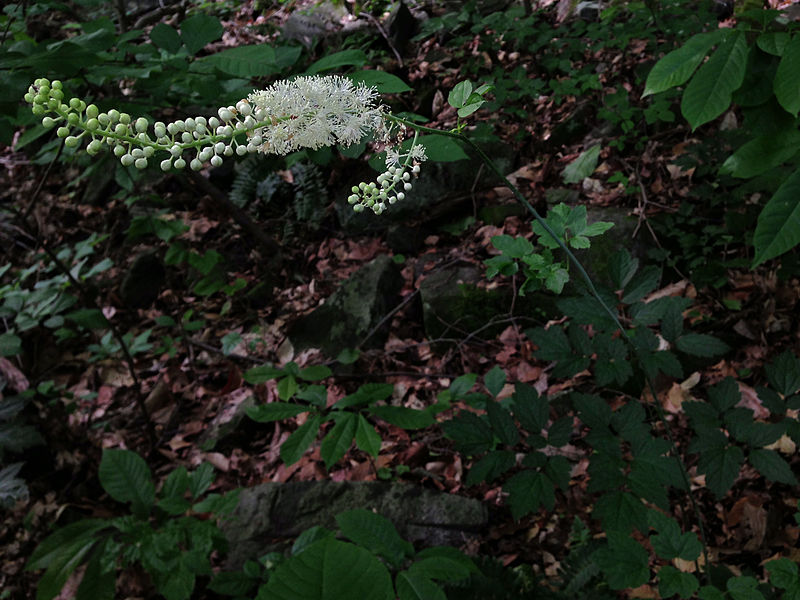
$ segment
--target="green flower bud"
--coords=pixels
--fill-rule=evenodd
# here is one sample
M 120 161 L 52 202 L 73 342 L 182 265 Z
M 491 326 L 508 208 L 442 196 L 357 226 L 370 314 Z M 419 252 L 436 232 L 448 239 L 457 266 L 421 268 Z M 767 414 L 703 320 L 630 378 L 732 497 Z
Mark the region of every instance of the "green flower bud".
M 106 126 L 110 124 L 111 120 L 109 115 L 106 113 L 100 113 L 97 117 L 98 120 L 102 126 Z
M 45 96 L 49 96 L 50 92 L 51 91 L 49 86 L 45 85 L 39 87 L 39 93 Z
M 190 163 L 190 168 L 195 171 L 197 171 L 201 170 L 203 165 L 201 161 L 199 159 L 195 158 Z
M 123 136 L 127 134 L 128 130 L 127 125 L 126 125 L 122 123 L 118 123 L 115 127 L 114 130 L 115 134 L 119 136 Z
M 223 158 L 218 155 L 214 155 L 210 160 L 210 164 L 214 167 L 220 167 L 223 163 Z
M 172 167 L 172 163 L 171 159 L 166 159 L 162 161 L 161 160 L 160 166 L 161 170 L 165 172 L 169 171 Z
M 39 105 L 46 103 L 49 99 L 47 96 L 39 93 L 34 96 L 34 98 L 33 102 L 36 104 L 41 104 Z
M 155 151 L 155 149 L 151 146 L 147 146 L 143 148 L 143 154 L 145 158 L 150 158 L 154 155 Z
M 352 186 L 351 190 L 354 194 L 358 194 L 359 192 L 359 187 L 357 186 Z
M 363 204 L 355 204 L 353 207 L 354 212 L 359 213 L 363 212 L 364 208 L 365 208 Z
M 148 163 L 146 158 L 139 158 L 135 160 L 134 165 L 136 169 L 142 170 L 146 168 Z
M 70 99 L 69 103 L 69 107 L 73 109 L 74 110 L 79 110 L 81 102 L 79 98 L 74 97 Z
M 46 111 L 44 107 L 40 105 L 33 105 L 31 110 L 34 115 L 39 116 L 43 115 Z
M 407 181 L 404 185 L 404 190 L 406 191 L 410 191 L 412 188 L 412 184 L 408 182 Z
M 135 122 L 135 128 L 138 133 L 142 133 L 146 132 L 148 127 L 148 123 L 147 119 L 143 117 L 139 117 Z
M 131 123 L 131 118 L 129 114 L 125 113 L 120 113 L 119 121 L 123 124 L 128 125 Z
M 67 115 L 67 123 L 71 126 L 76 126 L 80 123 L 80 118 L 78 114 L 73 112 L 72 112 Z
M 60 105 L 60 101 L 54 98 L 52 98 L 47 102 L 47 106 L 50 110 L 54 110 L 53 111 L 58 109 Z
M 108 117 L 109 117 L 111 123 L 116 123 L 119 121 L 120 115 L 119 111 L 115 109 L 111 109 L 108 113 Z
M 133 156 L 130 154 L 126 153 L 121 156 L 120 161 L 122 165 L 126 167 L 131 165 L 133 164 L 135 160 Z
M 57 136 L 60 138 L 66 138 L 70 133 L 70 128 L 64 126 L 57 128 Z
M 100 125 L 100 124 L 97 118 L 90 118 L 85 124 L 85 128 L 90 131 L 95 131 L 99 129 Z
M 247 147 L 243 145 L 238 145 L 240 146 L 237 146 L 235 151 L 238 156 L 242 156 L 246 154 L 247 152 Z
M 98 153 L 102 148 L 102 142 L 97 139 L 93 139 L 87 146 L 86 150 L 88 154 L 94 155 Z
M 33 103 L 35 95 L 33 93 L 29 91 L 24 96 L 24 100 L 28 103 Z
M 154 132 L 156 137 L 160 138 L 165 137 L 167 132 L 165 123 L 159 121 L 155 123 L 154 128 Z
M 177 158 L 179 159 L 176 159 L 174 165 L 176 169 L 181 169 L 185 168 L 186 164 L 185 160 L 181 158 Z
M 59 101 L 63 100 L 64 96 L 64 95 L 63 91 L 59 90 L 51 90 L 50 95 L 52 100 L 53 99 Z
M 51 128 L 55 126 L 56 122 L 55 120 L 48 116 L 49 117 L 44 117 L 42 120 L 42 125 L 46 128 Z
M 73 136 L 68 136 L 64 141 L 65 146 L 72 148 L 74 148 L 78 146 L 80 142 L 80 141 L 77 137 Z
M 232 146 L 228 145 L 229 146 L 226 146 L 224 150 L 223 155 L 227 157 L 233 156 L 234 152 Z
M 140 148 L 134 148 L 131 152 L 131 154 L 135 159 L 142 158 L 144 155 L 144 151 Z
M 113 151 L 116 157 L 122 157 L 126 152 L 125 148 L 122 144 L 117 144 L 116 146 L 115 144 Z
M 356 194 L 352 194 L 347 199 L 349 204 L 354 204 L 359 201 L 359 196 Z
M 62 90 L 62 82 L 59 80 L 53 80 L 51 84 L 51 88 L 58 90 Z
M 405 198 L 405 194 L 402 192 L 398 192 L 396 195 L 397 200 L 401 201 Z
M 191 133 L 185 131 L 181 133 L 181 141 L 184 143 L 190 143 L 193 141 L 193 137 Z

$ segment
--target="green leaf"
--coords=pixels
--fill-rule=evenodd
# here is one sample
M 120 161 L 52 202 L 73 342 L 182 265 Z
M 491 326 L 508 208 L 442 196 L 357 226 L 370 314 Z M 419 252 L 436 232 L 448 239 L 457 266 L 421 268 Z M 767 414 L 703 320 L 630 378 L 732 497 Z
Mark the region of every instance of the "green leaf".
M 681 532 L 680 525 L 671 518 L 652 509 L 649 519 L 650 525 L 658 531 L 658 535 L 651 536 L 650 541 L 654 550 L 660 558 L 671 560 L 675 558 L 691 561 L 697 559 L 702 551 L 702 545 L 696 534 L 689 532 Z
M 375 87 L 380 94 L 387 94 L 400 93 L 412 91 L 412 88 L 406 84 L 403 80 L 396 76 L 383 71 L 373 70 L 360 71 L 346 75 L 355 83 L 363 83 L 369 87 Z
M 342 600 L 361 598 L 373 600 L 393 600 L 395 596 L 390 575 L 385 566 L 368 550 L 330 538 L 326 538 L 315 543 L 299 554 L 281 563 L 270 577 L 266 585 L 262 586 L 259 597 L 271 600 Z
M 332 372 L 330 368 L 324 365 L 315 365 L 301 369 L 299 373 L 299 378 L 305 381 L 318 381 L 331 376 Z
M 364 416 L 359 414 L 356 428 L 355 437 L 356 443 L 358 448 L 374 457 L 378 456 L 381 447 L 382 439 L 372 425 L 368 422 Z
M 744 457 L 742 450 L 737 446 L 728 446 L 709 448 L 700 454 L 698 464 L 698 472 L 706 474 L 706 486 L 720 499 L 731 487 L 738 476 Z
M 345 66 L 362 66 L 368 63 L 369 59 L 363 51 L 359 49 L 348 49 L 330 54 L 317 61 L 310 65 L 306 71 L 309 74 L 315 74 Z
M 172 27 L 163 23 L 159 23 L 151 30 L 150 37 L 152 43 L 170 53 L 174 54 L 178 52 L 182 45 L 182 41 L 177 31 Z
M 628 283 L 625 287 L 622 299 L 622 303 L 631 304 L 640 300 L 656 288 L 661 278 L 661 269 L 654 265 L 648 265 L 637 273 Z
M 726 583 L 726 587 L 731 596 L 732 600 L 765 600 L 762 594 L 757 588 L 759 583 L 755 578 L 747 576 L 735 576 L 728 579 Z
M 214 576 L 214 577 L 208 585 L 208 589 L 218 594 L 229 596 L 243 596 L 251 593 L 258 582 L 258 580 L 240 571 L 232 572 L 221 572 Z
M 800 361 L 796 355 L 790 351 L 786 351 L 781 354 L 773 361 L 765 366 L 766 375 L 770 384 L 774 390 L 786 397 L 790 396 L 800 389 Z
M 499 439 L 501 443 L 513 446 L 519 441 L 519 432 L 509 412 L 497 402 L 490 400 L 486 405 L 489 421 L 494 433 Z
M 82 562 L 84 558 L 96 543 L 96 539 L 78 538 L 60 549 L 59 553 L 54 556 L 46 571 L 38 582 L 36 600 L 52 600 L 61 590 L 69 577 Z
M 82 541 L 87 541 L 93 538 L 95 534 L 111 525 L 107 519 L 83 519 L 58 529 L 43 540 L 36 548 L 29 558 L 25 567 L 26 571 L 36 570 L 48 567 L 63 555 L 64 549 L 78 545 Z
M 385 400 L 392 395 L 394 388 L 393 384 L 369 383 L 359 387 L 355 393 L 345 396 L 332 406 L 337 409 L 366 405 Z
M 22 339 L 10 332 L 7 332 L 0 335 L 0 357 L 14 356 L 21 353 L 22 349 Z
M 700 68 L 686 88 L 682 97 L 681 108 L 682 113 L 693 129 L 718 117 L 729 107 L 733 92 L 740 87 L 744 79 L 749 49 L 744 31 L 734 30 L 728 34 L 725 40 Z
M 262 365 L 264 366 L 255 367 L 250 369 L 244 373 L 243 378 L 246 382 L 254 385 L 285 376 L 284 370 L 270 365 Z
M 181 38 L 186 46 L 190 54 L 195 54 L 207 44 L 220 38 L 223 34 L 224 30 L 219 20 L 215 17 L 203 14 L 196 14 L 185 19 L 181 24 Z
M 180 466 L 171 472 L 165 481 L 161 489 L 160 496 L 163 498 L 182 498 L 188 489 L 190 479 L 186 467 Z
M 716 30 L 711 32 L 698 34 L 693 36 L 679 48 L 670 52 L 658 61 L 649 73 L 646 81 L 645 90 L 642 97 L 668 90 L 673 87 L 681 85 L 688 80 L 703 60 L 711 47 L 718 43 L 725 34 L 724 30 Z
M 351 446 L 356 431 L 357 419 L 356 413 L 346 412 L 333 415 L 336 420 L 335 424 L 323 439 L 321 445 L 321 456 L 325 463 L 327 469 L 339 461 Z
M 530 241 L 525 238 L 520 236 L 514 237 L 507 235 L 499 235 L 491 238 L 492 245 L 506 256 L 512 258 L 520 258 L 533 252 L 533 246 Z
M 427 411 L 395 406 L 374 406 L 369 408 L 370 413 L 387 422 L 400 428 L 409 430 L 425 428 L 433 424 L 435 421 L 432 415 Z
M 492 447 L 494 438 L 491 428 L 477 415 L 468 411 L 461 411 L 454 419 L 442 423 L 442 428 L 446 436 L 453 440 L 459 452 L 469 456 L 484 453 Z
M 476 101 L 470 102 L 463 107 L 457 110 L 457 115 L 461 118 L 465 118 L 480 109 L 480 107 L 486 102 L 482 100 L 478 100 Z
M 798 485 L 798 482 L 789 465 L 778 453 L 772 450 L 764 449 L 750 450 L 748 458 L 749 463 L 759 471 L 764 476 L 771 481 L 783 483 L 790 485 Z
M 106 572 L 103 571 L 103 563 L 108 562 L 107 548 L 101 545 L 93 554 L 84 573 L 76 595 L 74 600 L 114 600 L 116 584 L 116 571 L 113 569 Z
M 133 510 L 139 514 L 147 514 L 154 503 L 154 495 L 155 491 L 150 470 L 143 458 L 134 452 L 128 450 L 110 449 L 103 452 L 98 474 L 101 484 L 107 493 L 114 499 L 120 502 L 131 502 Z
M 759 214 L 753 240 L 755 248 L 755 255 L 751 268 L 754 268 L 767 260 L 783 254 L 800 243 L 800 170 L 796 170 L 784 181 Z
M 780 558 L 767 562 L 764 569 L 768 572 L 769 579 L 773 586 L 783 589 L 788 589 L 798 584 L 798 568 L 796 563 L 786 558 Z
M 274 402 L 272 403 L 247 407 L 246 413 L 249 418 L 257 422 L 270 422 L 282 420 L 294 417 L 302 413 L 309 411 L 311 407 L 281 402 Z
M 549 405 L 546 399 L 542 398 L 532 386 L 519 382 L 515 383 L 515 392 L 513 398 L 513 411 L 515 416 L 521 424 L 529 433 L 538 434 L 545 426 L 549 417 Z
M 720 356 L 726 353 L 730 350 L 729 346 L 717 338 L 706 334 L 687 333 L 676 339 L 676 345 L 677 349 L 689 355 L 703 357 L 711 357 Z
M 621 248 L 611 256 L 608 267 L 609 275 L 613 285 L 616 290 L 620 290 L 625 287 L 637 271 L 639 264 L 639 260 L 631 256 L 627 249 Z
M 207 491 L 214 480 L 214 466 L 207 462 L 204 462 L 194 471 L 189 475 L 189 488 L 192 498 L 196 499 L 206 491 Z
M 451 393 L 452 399 L 460 399 L 470 391 L 477 381 L 477 375 L 472 373 L 468 373 L 458 377 L 451 383 L 448 389 Z
M 279 380 L 276 387 L 278 394 L 279 400 L 287 401 L 293 397 L 298 390 L 299 386 L 295 376 L 290 374 Z
M 773 81 L 773 90 L 778 101 L 785 110 L 796 118 L 800 109 L 800 72 L 800 35 L 795 34 L 785 48 Z
M 470 576 L 471 569 L 470 561 L 462 555 L 457 557 L 453 557 L 429 553 L 429 555 L 412 564 L 409 570 L 414 573 L 418 573 L 428 578 L 448 582 L 454 582 L 462 580 Z M 437 548 L 430 549 L 435 552 Z
M 358 359 L 360 355 L 360 351 L 358 349 L 348 348 L 344 348 L 338 355 L 336 359 L 339 363 L 346 365 L 354 363 Z
M 677 595 L 681 598 L 690 598 L 699 589 L 699 583 L 696 577 L 691 573 L 686 573 L 682 572 L 670 565 L 665 565 L 658 571 L 659 587 L 659 595 L 665 599 Z
M 760 34 L 756 40 L 758 47 L 766 53 L 776 56 L 782 56 L 786 47 L 790 40 L 790 35 L 785 32 L 770 32 Z
M 629 533 L 633 527 L 642 532 L 648 532 L 648 524 L 647 509 L 639 498 L 628 492 L 618 491 L 605 492 L 597 501 L 593 513 L 602 523 L 604 530 L 625 533 Z
M 470 468 L 466 481 L 467 486 L 475 485 L 481 482 L 485 482 L 490 483 L 515 466 L 516 461 L 515 454 L 512 450 L 496 450 L 488 453 Z
M 596 145 L 583 152 L 574 160 L 563 169 L 562 178 L 565 184 L 573 184 L 580 183 L 585 178 L 590 176 L 596 169 L 601 150 L 601 145 Z
M 725 593 L 721 591 L 717 588 L 713 586 L 702 586 L 698 592 L 698 597 L 701 600 L 725 600 Z
M 420 572 L 410 569 L 398 573 L 396 580 L 396 584 L 399 600 L 447 600 L 447 597 L 443 590 L 437 584 Z
M 291 555 L 297 555 L 304 551 L 314 543 L 322 539 L 335 537 L 334 532 L 326 528 L 319 526 L 312 526 L 312 527 L 304 531 L 297 536 L 291 550 Z
M 161 578 L 156 586 L 160 594 L 164 596 L 167 600 L 189 600 L 195 587 L 195 574 L 188 567 L 185 562 L 185 555 L 182 555 L 177 564 L 177 568 L 173 568 L 167 577 Z
M 543 473 L 531 470 L 525 470 L 516 474 L 504 484 L 503 489 L 509 496 L 508 500 L 513 518 L 517 520 L 530 513 L 537 511 L 543 504 L 547 510 L 552 511 L 555 504 L 555 488 L 552 481 Z
M 720 173 L 731 175 L 738 178 L 752 178 L 778 166 L 789 160 L 797 153 L 800 146 L 800 133 L 792 129 L 754 138 L 743 145 L 725 161 L 720 169 Z
M 281 446 L 280 453 L 281 458 L 286 465 L 291 465 L 300 460 L 312 442 L 316 439 L 317 433 L 322 422 L 322 417 L 317 414 L 295 430 Z
M 611 589 L 618 590 L 637 587 L 645 583 L 650 579 L 649 560 L 649 555 L 639 543 L 625 534 L 614 531 L 607 532 L 608 540 L 608 546 L 595 551 L 592 556 L 607 579 Z
M 109 323 L 103 314 L 99 309 L 87 309 L 78 310 L 65 314 L 64 317 L 73 321 L 78 325 L 87 329 L 102 329 L 108 327 Z
M 468 79 L 455 85 L 448 95 L 448 104 L 456 109 L 463 107 L 472 93 L 473 87 L 472 83 Z
M 414 547 L 399 535 L 393 523 L 385 517 L 365 509 L 356 509 L 341 513 L 336 516 L 336 521 L 340 528 L 343 535 L 355 543 L 383 557 L 396 566 L 400 565 L 404 559 L 414 554 Z
M 728 376 L 719 383 L 713 386 L 708 389 L 709 399 L 710 403 L 719 413 L 723 413 L 734 407 L 741 399 L 741 394 L 738 383 L 732 377 Z

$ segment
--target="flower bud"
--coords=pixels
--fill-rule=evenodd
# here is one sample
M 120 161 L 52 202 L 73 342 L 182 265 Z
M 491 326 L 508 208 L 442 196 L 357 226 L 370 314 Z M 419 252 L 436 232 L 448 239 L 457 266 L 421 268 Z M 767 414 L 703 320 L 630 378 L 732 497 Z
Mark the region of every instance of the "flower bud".
M 67 123 L 71 126 L 76 126 L 80 122 L 80 118 L 78 114 L 73 112 L 67 115 Z
M 237 103 L 236 108 L 239 113 L 243 116 L 249 116 L 252 112 L 252 108 L 248 102 L 244 100 L 242 100 Z
M 195 171 L 197 171 L 201 170 L 203 165 L 201 161 L 199 159 L 195 158 L 190 163 L 190 168 Z
M 28 91 L 24 96 L 24 100 L 28 103 L 33 103 L 33 101 L 35 96 L 32 92 Z
M 359 213 L 363 212 L 364 208 L 365 208 L 363 204 L 355 204 L 353 207 L 354 212 Z
M 126 152 L 126 151 L 123 145 L 119 144 L 118 144 L 114 146 L 113 152 L 116 157 L 122 157 Z
M 115 109 L 111 109 L 107 113 L 111 123 L 116 123 L 119 121 L 120 117 L 120 112 Z
M 80 107 L 81 102 L 79 98 L 74 97 L 69 100 L 69 107 L 77 111 Z
M 91 118 L 85 123 L 85 128 L 90 131 L 95 131 L 99 129 L 100 125 L 99 120 L 96 118 Z
M 359 201 L 359 196 L 356 194 L 352 194 L 347 199 L 349 204 L 354 204 Z
M 114 129 L 114 133 L 119 136 L 123 136 L 127 135 L 128 131 L 127 125 L 124 124 L 120 122 L 116 125 Z
M 407 182 L 404 185 L 404 190 L 406 191 L 410 191 L 412 188 L 412 184 Z
M 147 119 L 143 117 L 139 117 L 135 122 L 134 126 L 136 131 L 139 133 L 143 133 L 147 131 L 148 123 Z
M 46 111 L 44 107 L 40 105 L 33 105 L 31 110 L 34 115 L 39 116 L 43 115 Z
M 97 118 L 99 122 L 102 126 L 106 126 L 110 124 L 111 120 L 109 115 L 106 113 L 100 113 L 97 117 Z
M 93 104 L 91 104 L 87 106 L 86 111 L 86 116 L 90 119 L 97 118 L 99 114 L 99 110 L 97 106 Z
M 139 158 L 135 160 L 134 165 L 136 169 L 142 170 L 146 168 L 148 163 L 146 158 Z
M 404 200 L 405 196 L 406 195 L 402 192 L 398 192 L 396 195 L 397 200 L 401 201 Z
M 412 171 L 415 175 L 419 173 L 420 171 L 420 166 L 418 165 L 414 165 L 412 169 Z
M 186 130 L 186 126 L 184 121 L 182 120 L 176 120 L 174 123 L 175 128 L 177 132 L 182 132 Z
M 54 98 L 51 98 L 47 103 L 47 107 L 52 110 L 56 110 L 58 109 L 60 105 L 60 101 Z
M 227 157 L 229 157 L 233 156 L 234 152 L 234 151 L 231 145 L 227 145 L 224 150 L 223 155 Z
M 70 131 L 70 128 L 64 126 L 57 128 L 57 136 L 60 138 L 65 138 L 69 135 Z
M 127 125 L 131 124 L 131 118 L 129 114 L 125 113 L 120 113 L 119 119 L 120 123 Z
M 165 137 L 167 133 L 166 125 L 163 122 L 157 121 L 154 126 L 154 132 L 157 138 L 161 138 Z
M 196 124 L 196 125 L 205 127 L 208 123 L 208 122 L 205 117 L 201 116 L 199 116 L 194 119 Z
M 218 114 L 221 121 L 226 122 L 231 120 L 234 116 L 232 112 L 226 107 L 222 107 L 218 109 Z
M 135 148 L 131 151 L 131 155 L 136 159 L 144 157 L 144 151 L 140 148 Z
M 42 125 L 46 128 L 51 128 L 56 125 L 56 121 L 55 120 L 48 116 L 42 119 Z
M 235 151 L 238 156 L 242 156 L 246 154 L 247 152 L 247 147 L 243 145 L 238 145 Z
M 183 150 L 179 145 L 175 144 L 169 149 L 170 154 L 175 158 L 179 157 L 182 153 Z
M 177 169 L 181 169 L 185 168 L 186 164 L 185 160 L 181 158 L 177 158 L 174 163 L 174 167 Z
M 97 139 L 93 139 L 87 146 L 86 150 L 90 155 L 94 155 L 98 153 L 102 148 L 102 142 Z
M 152 146 L 147 146 L 143 148 L 143 153 L 145 158 L 150 158 L 154 155 L 155 151 L 155 150 Z
M 196 123 L 195 119 L 190 117 L 185 120 L 184 124 L 187 131 L 192 131 L 196 128 Z
M 181 141 L 184 143 L 191 143 L 194 139 L 192 134 L 186 131 L 181 133 Z
M 53 80 L 51 84 L 51 88 L 54 89 L 58 90 L 62 89 L 62 82 L 59 80 Z
M 218 155 L 214 155 L 210 160 L 210 164 L 214 167 L 218 167 L 222 165 L 223 163 L 223 158 Z
M 64 96 L 64 93 L 60 90 L 51 90 L 50 95 L 51 99 L 53 99 L 59 101 L 63 100 Z
M 220 126 L 220 122 L 217 118 L 212 116 L 208 120 L 208 121 L 207 125 L 213 130 Z
M 80 142 L 79 138 L 78 138 L 74 136 L 68 136 L 64 141 L 65 146 L 70 148 L 74 148 L 78 146 Z
M 225 144 L 222 142 L 217 142 L 214 146 L 214 152 L 217 154 L 221 154 L 224 152 L 225 148 Z
M 129 153 L 125 153 L 120 157 L 120 161 L 122 165 L 126 167 L 131 165 L 133 164 L 135 160 L 133 156 Z
M 169 171 L 172 167 L 172 163 L 171 159 L 166 159 L 160 162 L 160 166 L 161 170 L 165 172 Z

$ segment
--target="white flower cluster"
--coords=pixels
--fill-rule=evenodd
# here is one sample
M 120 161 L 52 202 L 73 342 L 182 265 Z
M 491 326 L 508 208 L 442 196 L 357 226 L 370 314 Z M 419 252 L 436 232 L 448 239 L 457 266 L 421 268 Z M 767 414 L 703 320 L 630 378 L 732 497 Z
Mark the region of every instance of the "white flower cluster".
M 252 140 L 265 153 L 285 154 L 301 148 L 316 149 L 338 143 L 347 146 L 358 142 L 371 131 L 382 137 L 386 132 L 384 107 L 377 104 L 378 92 L 362 83 L 355 85 L 350 79 L 339 76 L 313 76 L 300 78 L 290 81 L 279 81 L 263 91 L 255 91 L 247 98 L 258 121 L 270 120 L 268 124 L 254 131 Z
M 115 109 L 103 113 L 93 104 L 74 98 L 65 103 L 61 82 L 38 78 L 25 95 L 35 115 L 42 116 L 42 123 L 46 128 L 58 127 L 57 132 L 67 147 L 78 148 L 83 138 L 90 139 L 85 151 L 92 155 L 97 154 L 106 143 L 124 165 L 144 169 L 159 151 L 167 156 L 159 162 L 161 170 L 190 168 L 199 171 L 207 162 L 216 167 L 221 165 L 224 157 L 257 152 L 284 155 L 303 148 L 314 149 L 335 144 L 347 146 L 360 141 L 371 132 L 384 141 L 389 137 L 385 107 L 380 105 L 376 89 L 340 76 L 309 76 L 276 83 L 264 90 L 254 92 L 234 106 L 220 107 L 217 115 L 209 118 L 198 116 L 168 123 L 156 122 L 152 128 L 153 138 L 148 131 L 151 125 L 145 117 L 134 118 Z M 378 177 L 376 182 L 354 186 L 349 201 L 358 213 L 368 206 L 378 215 L 390 204 L 402 199 L 411 187 L 410 178 L 419 172 L 419 163 L 426 159 L 424 148 L 416 142 L 416 136 L 410 150 L 403 154 L 392 148 L 387 153 L 387 170 Z
M 405 198 L 405 193 L 412 189 L 411 177 L 419 175 L 420 169 L 419 163 L 427 159 L 424 147 L 416 142 L 416 136 L 408 153 L 401 154 L 396 148 L 387 149 L 387 170 L 379 175 L 374 183 L 361 182 L 358 186 L 352 186 L 352 193 L 348 198 L 348 203 L 352 205 L 355 212 L 361 212 L 366 208 L 372 209 L 375 214 L 379 215 L 387 209 L 387 203 L 391 205 Z

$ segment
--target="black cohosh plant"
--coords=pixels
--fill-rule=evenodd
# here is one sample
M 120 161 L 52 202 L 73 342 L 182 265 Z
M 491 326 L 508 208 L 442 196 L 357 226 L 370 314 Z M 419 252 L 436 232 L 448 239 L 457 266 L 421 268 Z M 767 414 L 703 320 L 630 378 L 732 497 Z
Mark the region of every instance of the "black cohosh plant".
M 457 378 L 426 411 L 379 405 L 391 392 L 388 386 L 365 386 L 329 408 L 325 387 L 313 383 L 330 375 L 328 371 L 289 364 L 283 369 L 267 366 L 251 370 L 246 377 L 251 384 L 277 378 L 280 402 L 254 407 L 248 414 L 256 421 L 272 421 L 308 413 L 308 419 L 285 442 L 280 454 L 287 464 L 300 458 L 327 420 L 333 423 L 320 444 L 327 467 L 338 461 L 353 443 L 374 457 L 380 449 L 379 436 L 368 419 L 377 418 L 410 430 L 433 425 L 438 413 L 461 402 L 470 405 L 441 426 L 459 451 L 474 462 L 467 478 L 468 485 L 501 480 L 514 518 L 520 518 L 543 507 L 551 510 L 571 483 L 572 466 L 562 447 L 579 435 L 592 449 L 588 493 L 597 495 L 595 510 L 607 536 L 588 553 L 603 576 L 603 586 L 614 591 L 641 585 L 652 579 L 651 555 L 631 533 L 634 528 L 647 537 L 657 557 L 655 572 L 662 597 L 763 598 L 758 581 L 749 576 L 709 578 L 708 542 L 684 457 L 672 437 L 668 422 L 658 403 L 644 404 L 630 398 L 630 382 L 658 397 L 653 381 L 658 374 L 681 376 L 680 353 L 708 358 L 724 353 L 728 348 L 711 336 L 684 331 L 685 299 L 644 300 L 660 283 L 660 270 L 639 265 L 626 251 L 610 258 L 611 289 L 594 283 L 570 249 L 587 247 L 590 236 L 605 232 L 606 224 L 586 225 L 585 212 L 558 207 L 545 220 L 467 134 L 462 120 L 479 108 L 489 88 L 461 82 L 447 98 L 460 117 L 453 131 L 440 131 L 394 116 L 377 104 L 377 91 L 333 75 L 280 82 L 233 105 L 220 108 L 217 116 L 153 124 L 146 120 L 115 111 L 101 112 L 77 98 L 65 103 L 61 84 L 39 78 L 25 96 L 45 126 L 55 127 L 67 146 L 76 148 L 86 141 L 90 154 L 109 146 L 122 163 L 143 169 L 156 160 L 163 170 L 220 165 L 224 158 L 256 152 L 282 154 L 299 149 L 352 144 L 373 136 L 386 143 L 393 132 L 414 131 L 411 145 L 388 150 L 386 170 L 373 182 L 354 185 L 348 201 L 357 212 L 370 208 L 377 216 L 405 197 L 426 155 L 418 134 L 445 136 L 470 147 L 534 217 L 534 229 L 544 249 L 561 252 L 578 274 L 578 294 L 558 300 L 567 322 L 527 331 L 541 358 L 555 362 L 554 375 L 573 376 L 595 361 L 595 385 L 551 403 L 529 386 L 517 384 L 510 399 L 498 400 L 506 379 L 501 369 L 492 369 L 483 380 L 491 396 L 470 393 L 476 376 Z M 259 585 L 259 598 L 278 597 L 305 599 L 352 597 L 356 565 L 366 574 L 362 597 L 414 599 L 444 597 L 436 581 L 457 582 L 470 575 L 469 567 L 452 556 L 431 554 L 405 568 L 414 553 L 382 523 L 366 523 L 377 537 L 361 536 L 352 524 L 374 518 L 352 514 L 338 523 L 344 535 L 372 552 L 338 541 L 322 531 L 312 534 L 313 544 L 267 575 L 258 566 L 240 582 L 248 591 Z M 736 407 L 736 392 L 727 381 L 709 391 L 710 405 L 701 403 L 686 410 L 698 437 L 687 450 L 717 496 L 729 490 L 746 456 L 751 465 L 774 482 L 794 483 L 791 467 L 769 447 L 783 432 L 798 435 L 786 414 L 800 385 L 799 366 L 787 359 L 772 369 L 780 372 L 771 401 L 781 422 L 766 426 Z M 495 245 L 503 254 L 488 266 L 509 275 L 521 262 L 531 288 L 538 286 L 561 292 L 568 274 L 565 266 L 554 266 L 553 255 L 537 257 L 528 243 L 500 237 Z M 779 560 L 765 565 L 772 585 L 799 594 L 797 570 Z M 695 525 L 682 527 L 669 516 L 675 502 L 690 503 Z M 80 554 L 62 560 L 79 563 L 97 543 L 83 538 L 70 547 Z M 145 516 L 153 502 L 149 492 L 146 498 L 117 497 Z M 188 571 L 173 598 L 184 598 L 188 583 L 203 572 Z M 605 396 L 619 390 L 629 399 L 613 410 Z M 49 552 L 39 551 L 31 562 L 33 568 L 50 566 Z M 678 570 L 668 560 L 695 561 L 694 569 Z M 99 559 L 92 572 L 105 576 L 111 571 Z M 45 575 L 49 591 L 64 578 Z M 447 566 L 425 562 L 428 558 L 447 561 Z M 385 563 L 398 571 L 394 583 Z M 151 574 L 161 567 L 142 563 Z M 652 328 L 659 323 L 663 342 Z

